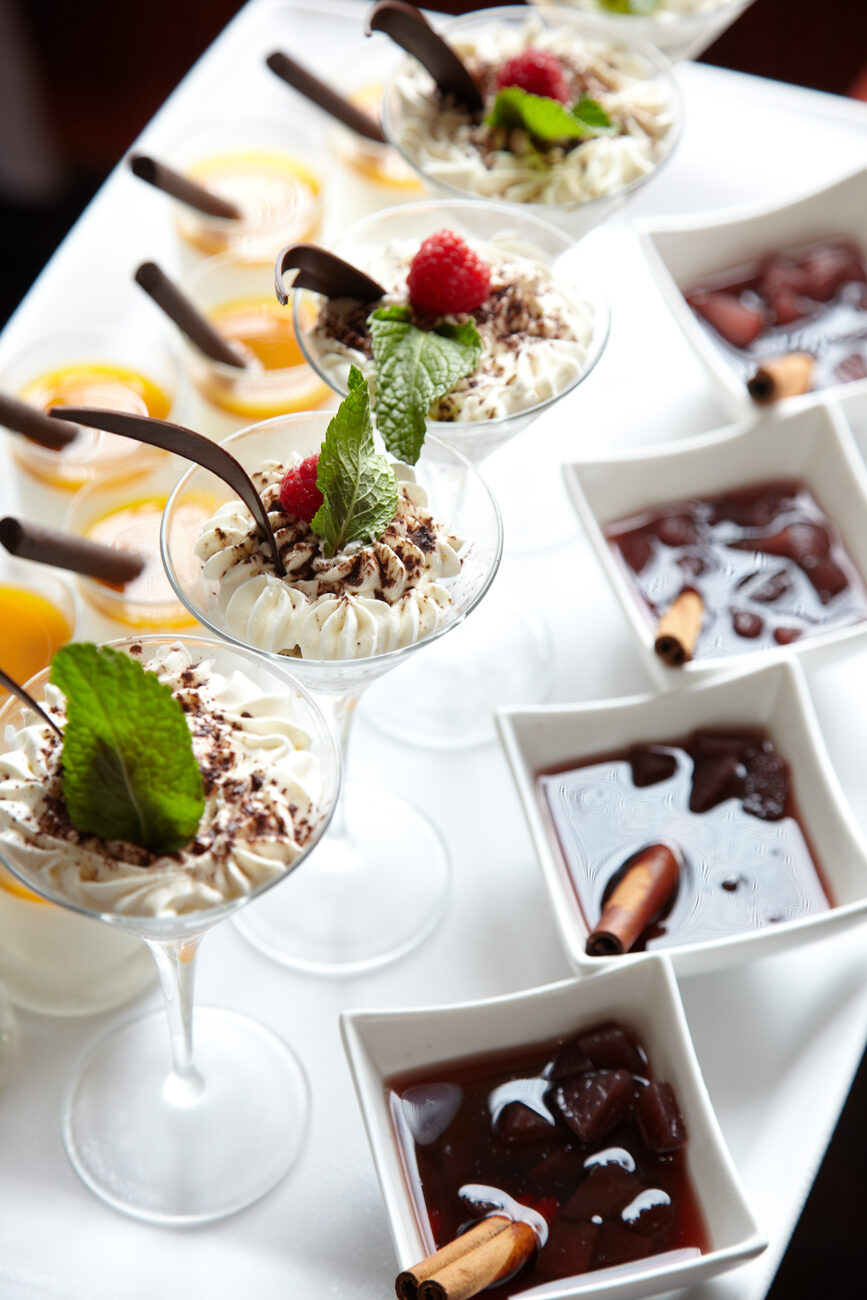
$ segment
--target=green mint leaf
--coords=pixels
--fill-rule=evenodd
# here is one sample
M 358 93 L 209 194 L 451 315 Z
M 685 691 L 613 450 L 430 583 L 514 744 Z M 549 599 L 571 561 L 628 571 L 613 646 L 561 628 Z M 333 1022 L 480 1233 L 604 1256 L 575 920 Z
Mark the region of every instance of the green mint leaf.
M 62 754 L 62 792 L 71 821 L 80 830 L 111 840 L 128 841 L 158 854 L 172 852 L 188 845 L 195 835 L 204 807 L 203 785 L 184 712 L 168 686 L 125 653 L 87 643 L 75 643 L 58 650 L 52 662 L 50 680 L 65 694 L 67 719 Z
M 498 91 L 492 108 L 485 120 L 488 125 L 502 127 L 508 130 L 521 129 L 543 144 L 551 144 L 568 139 L 582 139 L 615 131 L 608 116 L 595 100 L 584 96 L 572 110 L 556 99 L 531 94 L 516 86 L 510 86 Z
M 386 457 L 376 452 L 370 410 L 368 384 L 354 365 L 349 374 L 349 391 L 329 425 L 320 451 L 316 483 L 325 498 L 312 521 L 313 531 L 325 542 L 325 553 L 329 556 L 353 540 L 368 541 L 382 534 L 394 518 L 398 502 L 398 489 L 394 471 Z
M 651 13 L 658 8 L 660 0 L 597 0 L 599 7 L 613 13 L 636 15 L 643 15 Z
M 452 389 L 457 380 L 469 374 L 475 369 L 482 351 L 482 339 L 472 321 L 458 325 L 442 324 L 429 331 L 420 329 L 410 323 L 408 307 L 394 306 L 377 309 L 368 319 L 376 371 L 376 423 L 390 453 L 409 464 L 415 464 L 424 441 L 427 415 L 433 403 Z

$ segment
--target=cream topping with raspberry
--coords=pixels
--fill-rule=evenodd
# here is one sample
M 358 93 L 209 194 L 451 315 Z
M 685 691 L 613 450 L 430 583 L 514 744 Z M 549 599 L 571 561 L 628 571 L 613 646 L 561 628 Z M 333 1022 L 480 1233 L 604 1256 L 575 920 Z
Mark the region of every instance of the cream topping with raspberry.
M 310 738 L 295 719 L 290 695 L 265 694 L 242 672 L 226 677 L 179 642 L 159 648 L 145 666 L 167 684 L 184 708 L 205 789 L 205 808 L 194 839 L 187 848 L 160 856 L 126 842 L 107 842 L 72 825 L 61 794 L 61 740 L 42 722 L 17 731 L 0 760 L 0 838 L 4 853 L 39 885 L 77 905 L 103 913 L 155 917 L 186 915 L 232 900 L 285 873 L 321 821 L 321 766 L 309 749 Z M 45 704 L 58 724 L 65 720 L 65 699 L 50 683 L 45 689 Z
M 508 131 L 486 125 L 459 103 L 443 101 L 428 73 L 413 59 L 406 60 L 395 83 L 400 106 L 396 121 L 396 140 L 410 159 L 433 181 L 470 194 L 512 202 L 554 205 L 575 205 L 615 194 L 655 169 L 665 152 L 665 138 L 674 127 L 676 110 L 671 91 L 647 60 L 600 36 L 587 38 L 566 23 L 547 26 L 533 15 L 519 27 L 491 25 L 477 36 L 456 34 L 450 41 L 480 86 L 487 109 L 492 105 L 497 89 L 497 74 L 504 64 L 528 49 L 548 51 L 557 57 L 570 84 L 572 102 L 586 95 L 597 101 L 621 129 L 619 135 L 591 138 L 569 147 L 554 145 L 541 152 L 523 130 Z
M 280 654 L 323 660 L 358 659 L 409 646 L 436 631 L 452 602 L 443 581 L 460 574 L 462 541 L 438 523 L 427 508 L 427 495 L 406 466 L 397 466 L 399 496 L 396 517 L 379 538 L 366 544 L 353 543 L 329 558 L 308 523 L 282 509 L 279 489 L 289 466 L 271 461 L 251 476 L 265 504 L 287 572 L 285 579 L 275 575 L 250 512 L 238 499 L 227 502 L 204 525 L 195 548 L 211 598 L 213 615 L 228 632 L 250 646 Z M 297 455 L 291 465 L 303 464 Z
M 507 231 L 490 242 L 465 241 L 490 270 L 489 291 L 483 302 L 469 311 L 443 314 L 436 320 L 453 324 L 472 318 L 482 338 L 483 350 L 475 370 L 462 378 L 430 408 L 430 419 L 453 422 L 494 420 L 527 410 L 569 389 L 585 372 L 596 327 L 594 306 L 580 298 L 562 278 L 555 280 L 541 253 Z M 375 371 L 366 320 L 371 307 L 351 300 L 330 300 L 324 304 L 311 336 L 323 373 L 336 387 L 345 389 L 350 365 L 355 365 L 375 383 Z M 416 239 L 391 242 L 373 259 L 367 249 L 354 250 L 348 240 L 341 244 L 340 255 L 359 266 L 388 290 L 379 306 L 404 305 L 410 301 L 407 280 L 420 245 Z M 419 315 L 415 323 L 429 328 L 434 321 Z M 439 277 L 445 284 L 454 278 L 443 274 Z

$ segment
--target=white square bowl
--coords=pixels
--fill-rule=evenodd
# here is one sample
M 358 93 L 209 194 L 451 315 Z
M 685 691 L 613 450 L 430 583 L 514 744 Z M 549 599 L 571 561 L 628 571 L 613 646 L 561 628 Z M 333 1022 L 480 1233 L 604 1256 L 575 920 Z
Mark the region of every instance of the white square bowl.
M 400 1268 L 409 1268 L 433 1251 L 434 1242 L 423 1206 L 417 1208 L 405 1175 L 389 1109 L 385 1080 L 410 1070 L 567 1037 L 606 1020 L 618 1020 L 637 1031 L 658 1077 L 674 1085 L 689 1134 L 687 1163 L 694 1189 L 705 1218 L 712 1249 L 701 1256 L 665 1262 L 664 1257 L 543 1284 L 520 1293 L 529 1300 L 595 1300 L 633 1300 L 704 1281 L 759 1254 L 767 1244 L 751 1213 L 708 1097 L 669 962 L 664 958 L 645 956 L 642 961 L 580 981 L 571 980 L 513 995 L 452 1006 L 403 1011 L 344 1012 L 341 1029 L 379 1179 Z
M 635 226 L 642 249 L 666 302 L 735 416 L 755 408 L 742 378 L 687 304 L 683 291 L 712 276 L 752 263 L 769 254 L 826 238 L 843 238 L 853 241 L 867 255 L 867 168 L 862 168 L 831 185 L 778 207 L 741 206 L 691 218 L 663 222 L 655 219 L 637 222 Z M 857 380 L 786 399 L 777 405 L 780 411 L 790 412 L 843 393 L 867 393 L 867 380 Z
M 665 690 L 674 690 L 721 671 L 744 671 L 766 662 L 806 653 L 813 649 L 867 636 L 867 621 L 802 638 L 785 646 L 767 647 L 732 655 L 699 656 L 678 668 L 667 665 L 654 650 L 656 620 L 630 579 L 626 566 L 603 535 L 605 528 L 642 511 L 681 501 L 773 481 L 802 480 L 841 535 L 844 547 L 867 584 L 867 470 L 838 404 L 826 403 L 785 416 L 775 416 L 643 452 L 621 454 L 615 458 L 574 463 L 563 466 L 567 490 L 607 575 L 619 598 L 652 678 Z
M 633 744 L 675 741 L 700 728 L 764 728 L 789 766 L 800 818 L 835 903 L 829 910 L 751 931 L 700 942 L 672 944 L 664 949 L 679 976 L 716 970 L 838 933 L 867 920 L 867 846 L 833 771 L 799 662 L 793 660 L 770 664 L 746 674 L 733 674 L 678 694 L 641 696 L 595 703 L 503 710 L 497 715 L 500 735 L 516 783 L 561 937 L 571 965 L 579 974 L 645 959 L 641 952 L 610 958 L 590 957 L 584 949 L 591 927 L 585 918 L 536 779 L 540 772 L 625 749 Z

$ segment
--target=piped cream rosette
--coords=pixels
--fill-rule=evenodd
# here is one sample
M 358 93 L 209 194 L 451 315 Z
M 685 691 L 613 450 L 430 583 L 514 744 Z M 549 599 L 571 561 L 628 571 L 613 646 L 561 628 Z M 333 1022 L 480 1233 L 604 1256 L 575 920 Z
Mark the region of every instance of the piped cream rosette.
M 246 507 L 238 500 L 227 501 L 203 527 L 195 551 L 203 563 L 203 578 L 213 594 L 218 616 L 226 631 L 247 645 L 279 654 L 331 661 L 359 659 L 409 646 L 436 631 L 452 601 L 442 581 L 460 574 L 462 542 L 436 522 L 427 508 L 427 496 L 407 466 L 395 465 L 399 488 L 398 514 L 380 538 L 368 543 L 353 543 L 329 558 L 308 526 L 279 510 L 279 487 L 286 470 L 302 461 L 296 454 L 288 464 L 270 461 L 252 477 L 267 507 L 288 575 L 281 579 L 274 573 Z

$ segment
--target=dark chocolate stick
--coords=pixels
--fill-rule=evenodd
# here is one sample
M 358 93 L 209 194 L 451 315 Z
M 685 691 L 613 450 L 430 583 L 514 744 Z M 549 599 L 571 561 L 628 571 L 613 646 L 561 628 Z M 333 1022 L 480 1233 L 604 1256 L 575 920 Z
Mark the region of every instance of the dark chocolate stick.
M 366 24 L 366 34 L 370 35 L 373 31 L 382 31 L 408 53 L 417 59 L 429 72 L 443 95 L 452 97 L 465 105 L 470 112 L 478 112 L 484 107 L 478 87 L 465 65 L 449 44 L 434 30 L 416 7 L 401 0 L 378 0 L 371 11 Z
M 129 156 L 127 161 L 134 175 L 177 200 L 208 216 L 236 221 L 243 214 L 235 203 L 216 194 L 181 173 L 145 154 L 134 153 Z
M 223 447 L 200 434 L 182 426 L 159 419 L 96 408 L 57 407 L 52 409 L 52 417 L 99 429 L 161 448 L 200 465 L 223 480 L 241 499 L 250 511 L 263 534 L 270 550 L 278 577 L 284 577 L 286 572 L 266 509 L 252 481 L 240 462 Z
M 33 441 L 49 449 L 59 451 L 69 445 L 77 436 L 76 432 L 63 429 L 55 424 L 46 413 L 24 402 L 5 394 L 0 393 L 0 425 Z
M 37 713 L 49 727 L 53 729 L 58 736 L 63 740 L 63 733 L 59 727 L 37 701 L 21 686 L 0 668 L 0 682 L 10 693 L 14 695 L 23 703 Z
M 279 77 L 321 109 L 360 136 L 380 144 L 388 143 L 378 122 L 339 93 L 324 83 L 305 68 L 283 52 L 275 50 L 266 60 L 268 67 Z
M 303 288 L 320 293 L 330 298 L 351 298 L 366 302 L 377 300 L 385 294 L 385 289 L 373 279 L 328 251 L 311 244 L 299 244 L 285 247 L 278 256 L 275 268 L 275 287 L 278 300 L 285 306 L 293 288 Z M 285 272 L 293 268 L 300 268 L 289 290 L 285 287 L 283 279 Z
M 144 558 L 133 552 L 120 550 L 76 535 L 48 528 L 13 517 L 5 517 L 0 522 L 0 544 L 14 556 L 85 575 L 114 584 L 125 584 L 141 574 L 145 563 Z
M 135 274 L 135 280 L 172 321 L 203 354 L 215 362 L 239 369 L 246 369 L 246 362 L 240 355 L 165 274 L 155 262 L 145 262 L 139 266 Z

